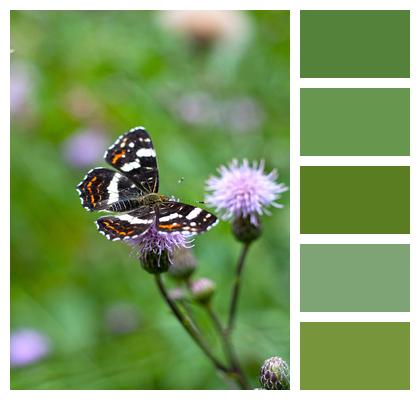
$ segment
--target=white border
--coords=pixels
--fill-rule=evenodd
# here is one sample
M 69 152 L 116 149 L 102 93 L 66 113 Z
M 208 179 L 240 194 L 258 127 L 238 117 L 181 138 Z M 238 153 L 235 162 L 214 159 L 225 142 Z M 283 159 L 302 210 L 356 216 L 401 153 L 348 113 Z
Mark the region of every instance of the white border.
M 411 237 L 407 234 L 302 234 L 300 237 L 300 243 L 303 244 L 411 244 Z
M 411 166 L 411 160 L 410 156 L 300 156 L 300 165 L 303 166 Z
M 300 316 L 301 322 L 408 322 L 410 317 L 410 312 L 300 312 Z
M 171 0 L 139 0 L 135 1 L 131 0 L 59 0 L 7 0 L 5 7 L 9 9 L 35 10 L 90 10 L 94 9 L 105 10 L 160 10 L 164 9 L 171 10 L 211 10 L 289 10 L 293 11 L 306 10 L 373 10 L 377 9 L 384 10 L 404 10 L 416 8 L 416 0 L 331 0 L 285 0 L 242 0 L 239 2 L 235 0 L 223 0 L 203 1 L 198 3 L 192 0 L 179 0 L 175 2 Z
M 369 78 L 371 79 L 363 78 L 300 78 L 300 88 L 410 88 L 410 78 Z
M 420 104 L 418 100 L 419 44 L 420 32 L 419 5 L 417 0 L 341 0 L 287 0 L 244 0 L 239 3 L 232 0 L 220 0 L 196 2 L 189 0 L 144 1 L 126 0 L 2 0 L 0 4 L 0 53 L 3 58 L 0 67 L 4 82 L 8 82 L 10 59 L 9 13 L 10 9 L 35 10 L 79 10 L 102 9 L 116 10 L 157 9 L 278 9 L 291 11 L 291 212 L 291 354 L 292 390 L 281 394 L 274 391 L 238 391 L 234 392 L 218 391 L 217 396 L 238 398 L 273 397 L 326 399 L 333 398 L 351 399 L 361 394 L 366 398 L 393 399 L 397 396 L 401 399 L 418 397 L 420 393 L 419 385 L 417 381 L 420 371 L 418 359 L 420 330 L 419 326 L 420 292 L 416 289 L 420 276 L 418 269 L 420 262 L 418 237 L 419 212 L 416 207 L 411 207 L 411 235 L 356 235 L 352 237 L 355 243 L 388 243 L 411 243 L 411 314 L 407 320 L 411 321 L 411 391 L 405 391 L 337 391 L 299 391 L 299 321 L 312 318 L 299 311 L 299 243 L 352 243 L 346 235 L 299 235 L 299 164 L 311 161 L 299 156 L 299 88 L 304 87 L 411 87 L 411 157 L 403 165 L 411 165 L 411 204 L 419 204 L 418 185 L 420 176 L 418 163 L 420 142 L 418 138 L 419 126 L 417 114 Z M 299 79 L 299 13 L 300 9 L 411 9 L 411 79 L 405 79 L 359 79 L 355 80 L 341 79 Z M 76 394 L 79 399 L 113 399 L 117 398 L 137 399 L 143 396 L 153 399 L 168 395 L 166 391 L 117 391 L 63 391 L 9 391 L 9 265 L 10 257 L 8 228 L 3 225 L 1 242 L 3 258 L 0 283 L 1 304 L 2 308 L 0 354 L 0 399 L 52 399 L 58 397 L 72 399 Z M 1 158 L 2 183 L 7 196 L 1 196 L 1 209 L 4 214 L 2 221 L 8 226 L 10 205 L 9 198 L 9 155 Z M 0 105 L 3 112 L 0 125 L 3 136 L 3 148 L 9 148 L 9 92 L 8 85 L 0 94 Z M 193 391 L 172 391 L 169 395 L 175 399 L 196 398 L 197 394 Z M 200 396 L 204 399 L 215 397 L 213 391 L 201 391 Z M 351 318 L 358 320 L 371 316 L 364 313 L 355 313 Z M 324 320 L 339 317 L 328 312 L 329 316 L 319 313 L 318 317 Z M 341 165 L 355 165 L 348 159 L 335 161 Z M 400 317 L 381 313 L 381 320 Z M 350 318 L 346 312 L 345 318 Z

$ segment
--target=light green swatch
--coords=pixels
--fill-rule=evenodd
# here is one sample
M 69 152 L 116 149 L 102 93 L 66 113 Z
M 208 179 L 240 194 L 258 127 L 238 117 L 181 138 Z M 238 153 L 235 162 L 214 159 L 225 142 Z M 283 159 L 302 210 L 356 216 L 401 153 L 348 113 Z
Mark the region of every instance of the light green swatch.
M 408 156 L 410 152 L 410 89 L 389 88 L 385 89 L 316 89 L 301 89 L 301 155 L 306 156 Z
M 410 312 L 410 245 L 401 244 L 305 244 L 300 247 L 300 281 L 301 311 L 307 312 Z
M 315 323 L 305 322 L 301 324 L 300 337 L 300 381 L 301 389 L 330 390 L 393 390 L 402 390 L 410 388 L 410 324 L 405 322 L 319 322 Z
M 300 53 L 301 77 L 306 78 L 406 78 L 410 77 L 410 11 L 404 10 L 307 10 L 301 11 L 300 20 Z

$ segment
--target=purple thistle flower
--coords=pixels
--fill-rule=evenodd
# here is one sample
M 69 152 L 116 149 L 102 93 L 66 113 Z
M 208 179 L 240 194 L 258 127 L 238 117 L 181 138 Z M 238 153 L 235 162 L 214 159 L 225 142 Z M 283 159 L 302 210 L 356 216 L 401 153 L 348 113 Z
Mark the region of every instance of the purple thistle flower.
M 145 260 L 151 255 L 156 257 L 159 262 L 162 255 L 167 255 L 169 263 L 172 263 L 171 257 L 175 249 L 192 247 L 193 237 L 184 233 L 179 232 L 165 233 L 158 231 L 155 226 L 152 225 L 145 233 L 135 238 L 126 240 L 127 242 L 135 251 L 141 260 Z
M 48 338 L 38 331 L 31 329 L 23 329 L 12 332 L 10 340 L 10 363 L 12 367 L 22 367 L 37 362 L 46 356 L 50 351 L 50 347 Z
M 191 236 L 184 233 L 178 232 L 167 233 L 158 231 L 153 224 L 145 233 L 134 238 L 127 239 L 127 243 L 134 249 L 138 256 L 143 269 L 152 274 L 160 274 L 167 271 L 172 262 L 171 257 L 175 249 L 190 246 L 193 240 Z
M 226 220 L 234 218 L 250 218 L 250 222 L 254 225 L 258 225 L 258 215 L 269 214 L 267 209 L 270 205 L 279 208 L 284 206 L 275 202 L 281 194 L 289 189 L 282 183 L 276 183 L 277 173 L 274 169 L 268 174 L 264 174 L 264 161 L 258 163 L 254 161 L 251 166 L 248 160 L 243 160 L 241 165 L 237 160 L 233 160 L 228 167 L 224 166 L 220 167 L 219 172 L 220 176 L 212 176 L 208 179 L 206 188 L 210 193 L 206 196 L 206 200 L 211 206 L 215 207 L 218 212 L 222 212 L 222 218 Z

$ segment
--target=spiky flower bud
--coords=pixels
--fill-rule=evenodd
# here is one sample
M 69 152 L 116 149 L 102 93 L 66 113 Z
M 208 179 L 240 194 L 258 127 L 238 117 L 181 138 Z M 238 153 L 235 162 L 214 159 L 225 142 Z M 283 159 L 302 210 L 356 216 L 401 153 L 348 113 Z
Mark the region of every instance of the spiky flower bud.
M 286 362 L 282 358 L 278 357 L 272 357 L 266 360 L 265 360 L 260 370 L 260 382 L 263 389 L 270 390 L 290 390 L 290 377 L 289 368 Z
M 192 275 L 196 268 L 197 262 L 190 248 L 184 248 L 180 247 L 175 249 L 171 258 L 172 259 L 172 263 L 169 268 L 168 273 L 171 276 L 176 279 L 182 280 L 186 280 Z
M 245 217 L 239 217 L 234 219 L 232 223 L 232 231 L 237 240 L 243 243 L 249 243 L 257 239 L 261 235 L 262 231 L 261 225 L 259 221 L 258 217 L 254 217 L 257 219 L 257 224 L 252 224 L 250 216 Z
M 190 287 L 193 298 L 198 302 L 203 304 L 207 304 L 211 299 L 215 291 L 215 283 L 211 280 L 207 278 L 201 278 L 192 282 Z
M 163 251 L 160 253 L 150 252 L 142 254 L 139 259 L 142 266 L 146 271 L 152 274 L 157 274 L 162 273 L 168 271 L 170 265 L 170 261 L 169 256 L 167 251 Z

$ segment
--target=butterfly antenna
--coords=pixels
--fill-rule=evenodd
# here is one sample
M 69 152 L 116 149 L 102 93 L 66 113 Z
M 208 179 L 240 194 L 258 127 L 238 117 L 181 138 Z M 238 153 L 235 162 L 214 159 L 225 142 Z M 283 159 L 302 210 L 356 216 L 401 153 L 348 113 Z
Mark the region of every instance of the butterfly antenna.
M 175 198 L 175 196 L 171 196 L 170 199 L 171 201 L 184 202 L 192 204 L 192 203 L 196 203 L 204 205 L 208 204 L 205 201 L 201 200 L 195 200 L 183 199 Z
M 193 200 L 195 201 L 191 201 L 191 203 L 197 203 L 205 205 L 206 203 L 205 201 L 201 200 Z M 179 184 L 183 183 L 185 178 L 181 176 L 178 180 L 177 183 Z M 171 200 L 174 201 L 181 201 L 181 199 L 178 199 L 174 197 L 176 196 L 171 196 Z

